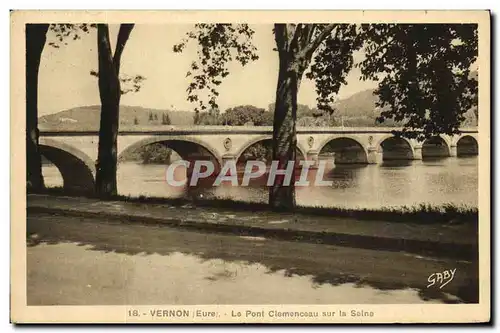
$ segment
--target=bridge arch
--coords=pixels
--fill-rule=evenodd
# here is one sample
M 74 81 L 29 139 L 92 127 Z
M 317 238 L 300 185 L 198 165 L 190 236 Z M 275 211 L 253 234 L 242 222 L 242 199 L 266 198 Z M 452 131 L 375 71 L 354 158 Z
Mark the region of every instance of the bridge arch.
M 382 154 L 382 160 L 386 161 L 393 160 L 413 160 L 415 155 L 413 147 L 411 143 L 407 138 L 399 137 L 392 135 L 388 135 L 381 138 L 375 147 L 377 147 L 377 151 Z
M 124 157 L 139 149 L 149 145 L 159 143 L 175 151 L 183 160 L 192 161 L 198 159 L 207 159 L 213 161 L 217 170 L 221 165 L 221 157 L 215 149 L 201 140 L 189 137 L 176 138 L 175 136 L 165 135 L 159 135 L 146 138 L 138 141 L 125 148 L 119 155 L 118 158 L 119 163 L 124 160 Z
M 320 159 L 322 154 L 334 153 L 334 164 L 368 164 L 368 154 L 367 149 L 357 138 L 350 136 L 337 136 L 326 139 L 319 147 L 318 152 Z
M 60 141 L 48 138 L 40 137 L 39 142 L 39 147 L 41 155 L 54 164 L 58 169 L 63 179 L 63 185 L 64 189 L 80 191 L 93 191 L 95 187 L 95 163 L 88 155 L 74 147 L 71 146 Z
M 451 149 L 449 140 L 448 140 L 442 136 L 435 136 L 425 140 L 422 145 L 422 157 L 425 158 L 443 157 L 447 157 L 451 156 Z
M 457 148 L 457 156 L 473 156 L 478 155 L 478 144 L 477 139 L 470 135 L 465 135 L 458 139 L 458 140 L 456 144 Z
M 239 149 L 235 155 L 235 158 L 237 162 L 239 162 L 245 152 L 250 148 L 255 145 L 259 143 L 268 144 L 272 143 L 272 135 L 263 135 L 265 136 L 260 136 L 251 140 L 250 140 L 243 146 Z M 304 159 L 306 159 L 306 154 L 304 149 L 297 143 L 297 148 L 296 146 L 297 154 L 298 152 L 297 157 Z

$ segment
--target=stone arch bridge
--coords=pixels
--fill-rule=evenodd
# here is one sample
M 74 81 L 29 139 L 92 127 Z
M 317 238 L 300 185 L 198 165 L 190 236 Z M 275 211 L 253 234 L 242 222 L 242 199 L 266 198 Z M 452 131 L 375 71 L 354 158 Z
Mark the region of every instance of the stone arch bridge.
M 477 129 L 468 128 L 461 129 L 461 134 L 453 136 L 441 135 L 422 142 L 411 139 L 398 138 L 392 135 L 392 128 L 347 128 L 331 127 L 325 128 L 297 127 L 297 149 L 299 158 L 317 160 L 322 156 L 333 158 L 335 164 L 373 164 L 388 160 L 415 160 L 431 157 L 450 157 L 478 154 L 478 136 Z M 219 166 L 227 160 L 238 161 L 246 150 L 258 143 L 270 142 L 272 135 L 272 127 L 241 126 L 235 127 L 222 126 L 192 127 L 165 126 L 158 130 L 136 131 L 120 131 L 118 138 L 118 159 L 128 152 L 153 143 L 161 143 L 177 152 L 184 160 L 210 159 Z M 98 131 L 41 131 L 39 143 L 42 155 L 56 165 L 62 176 L 65 189 L 93 190 L 95 177 L 95 162 L 97 158 L 98 142 Z

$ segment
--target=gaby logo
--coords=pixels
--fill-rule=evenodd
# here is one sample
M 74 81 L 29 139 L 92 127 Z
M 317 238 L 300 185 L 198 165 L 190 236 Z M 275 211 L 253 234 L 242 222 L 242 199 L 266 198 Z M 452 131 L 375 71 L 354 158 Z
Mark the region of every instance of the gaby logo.
M 444 272 L 440 272 L 432 273 L 428 278 L 428 282 L 430 282 L 431 283 L 427 285 L 427 289 L 428 288 L 434 285 L 438 285 L 441 290 L 445 285 L 446 285 L 452 281 L 454 277 L 456 272 L 456 268 L 452 269 L 442 271 Z
M 278 183 L 284 186 L 290 186 L 293 180 L 295 186 L 332 186 L 332 181 L 324 181 L 323 178 L 328 161 L 321 161 L 303 160 L 299 161 L 297 166 L 296 161 L 289 161 L 284 165 L 278 161 L 273 161 L 268 168 L 264 162 L 260 161 L 246 161 L 240 184 L 238 180 L 238 172 L 236 163 L 232 160 L 226 161 L 218 173 L 213 162 L 206 160 L 197 160 L 191 166 L 191 162 L 184 160 L 179 160 L 169 165 L 166 171 L 166 180 L 169 185 L 177 187 L 184 186 L 197 186 L 199 180 L 216 176 L 212 185 L 219 186 L 223 183 L 229 183 L 233 186 L 249 186 L 250 181 L 267 175 L 267 179 L 266 186 L 272 186 Z M 190 170 L 192 170 L 185 179 L 176 179 L 176 169 L 180 167 Z M 309 172 L 314 168 L 315 172 L 315 179 L 312 185 L 310 181 Z M 300 169 L 299 178 L 291 180 L 298 165 Z

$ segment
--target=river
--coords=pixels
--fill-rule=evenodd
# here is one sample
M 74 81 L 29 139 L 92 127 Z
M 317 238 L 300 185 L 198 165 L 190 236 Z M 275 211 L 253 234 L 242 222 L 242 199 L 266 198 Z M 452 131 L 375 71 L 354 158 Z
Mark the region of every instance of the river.
M 413 206 L 425 203 L 434 205 L 451 204 L 463 206 L 478 207 L 478 156 L 458 158 L 454 157 L 428 160 L 404 161 L 394 161 L 369 165 L 338 165 L 327 171 L 323 179 L 333 181 L 332 185 L 327 187 L 297 187 L 296 197 L 298 205 L 311 206 L 323 206 L 353 208 L 371 208 Z M 254 185 L 249 187 L 233 186 L 201 186 L 194 188 L 177 188 L 168 185 L 165 180 L 166 165 L 145 165 L 133 162 L 121 162 L 118 169 L 118 194 L 137 196 L 179 197 L 186 196 L 195 196 L 208 198 L 228 198 L 247 201 L 266 202 L 268 198 L 267 187 Z M 63 181 L 56 167 L 52 165 L 45 165 L 43 169 L 46 185 L 51 186 L 62 186 Z

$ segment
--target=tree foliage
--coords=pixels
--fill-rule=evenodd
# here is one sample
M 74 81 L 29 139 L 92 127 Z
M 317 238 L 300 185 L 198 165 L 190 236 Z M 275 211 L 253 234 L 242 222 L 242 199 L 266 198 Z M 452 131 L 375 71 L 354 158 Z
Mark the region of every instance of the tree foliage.
M 471 24 L 294 24 L 280 25 L 276 24 L 273 30 L 276 37 L 283 42 L 282 48 L 291 60 L 294 53 L 299 85 L 303 75 L 315 83 L 317 96 L 317 108 L 323 112 L 328 112 L 332 120 L 334 113 L 333 105 L 336 94 L 342 85 L 346 84 L 346 76 L 354 66 L 359 66 L 362 74 L 360 79 L 378 81 L 378 87 L 375 92 L 379 98 L 378 106 L 383 110 L 377 121 L 401 122 L 404 130 L 395 134 L 423 139 L 441 133 L 451 134 L 458 133 L 460 126 L 465 119 L 464 113 L 477 106 L 477 78 L 470 75 L 472 64 L 477 60 L 477 25 Z M 174 46 L 174 52 L 182 52 L 190 39 L 196 41 L 198 46 L 198 59 L 193 62 L 186 76 L 194 78 L 188 87 L 188 100 L 196 104 L 195 111 L 206 110 L 208 106 L 217 106 L 218 88 L 224 78 L 230 74 L 227 65 L 232 60 L 237 60 L 243 65 L 258 58 L 256 47 L 252 44 L 253 30 L 246 24 L 232 25 L 228 24 L 197 24 L 180 43 Z M 365 56 L 359 64 L 354 63 L 353 52 L 361 49 Z
M 169 113 L 162 113 L 162 120 L 161 124 L 164 125 L 171 125 L 171 120 L 169 115 L 167 114 Z
M 262 108 L 260 108 L 250 105 L 242 105 L 227 109 L 222 115 L 222 124 L 233 126 L 249 125 L 256 126 L 268 126 L 272 125 L 272 116 L 273 114 L 269 112 Z
M 477 60 L 477 25 L 467 24 L 372 24 L 362 26 L 362 33 L 366 41 L 365 49 L 366 57 L 359 65 L 363 79 L 370 79 L 380 81 L 375 92 L 380 97 L 377 105 L 383 109 L 378 120 L 382 122 L 387 118 L 403 122 L 404 130 L 396 134 L 423 139 L 440 133 L 457 134 L 460 126 L 465 119 L 464 114 L 477 103 L 477 80 L 470 75 L 472 65 Z
M 271 103 L 268 110 L 251 105 L 242 105 L 227 109 L 223 114 L 205 112 L 198 113 L 198 121 L 197 125 L 217 125 L 240 126 L 246 125 L 255 126 L 273 126 L 274 103 Z M 301 104 L 297 104 L 297 122 L 298 126 L 336 126 L 337 122 L 334 117 L 330 112 L 317 109 Z
M 139 92 L 142 87 L 143 82 L 146 80 L 146 77 L 139 75 L 133 75 L 133 76 L 126 74 L 120 74 L 119 78 L 120 82 L 120 94 L 125 95 L 129 93 L 135 93 Z M 99 78 L 99 72 L 91 69 L 90 75 Z
M 356 26 L 351 24 L 340 24 L 334 26 L 330 34 L 326 36 L 316 51 L 309 71 L 305 73 L 305 77 L 315 82 L 317 97 L 317 106 L 319 110 L 325 111 L 332 115 L 334 112 L 333 104 L 337 93 L 342 85 L 347 84 L 346 79 L 347 75 L 354 65 L 353 53 L 361 47 L 362 41 L 358 33 Z
M 140 156 L 143 164 L 169 164 L 172 151 L 171 149 L 160 143 L 154 143 L 140 148 Z
M 187 89 L 188 94 L 187 99 L 195 104 L 195 112 L 206 111 L 209 107 L 212 109 L 218 109 L 217 98 L 219 94 L 217 87 L 222 83 L 222 79 L 229 75 L 228 63 L 234 60 L 244 66 L 249 62 L 258 59 L 256 52 L 256 48 L 252 43 L 252 38 L 255 32 L 246 24 L 196 24 L 193 31 L 188 32 L 184 39 L 173 47 L 173 52 L 182 52 L 185 48 L 190 40 L 196 40 L 198 45 L 197 55 L 198 59 L 192 62 L 189 70 L 186 75 L 192 79 Z M 200 92 L 204 93 L 207 97 L 208 103 L 203 99 L 198 98 Z
M 47 45 L 51 46 L 55 48 L 59 48 L 64 45 L 68 45 L 68 41 L 73 40 L 77 40 L 81 39 L 81 34 L 88 34 L 92 29 L 97 27 L 97 25 L 88 23 L 78 24 L 66 24 L 63 23 L 59 24 L 50 24 L 49 30 L 53 33 Z

